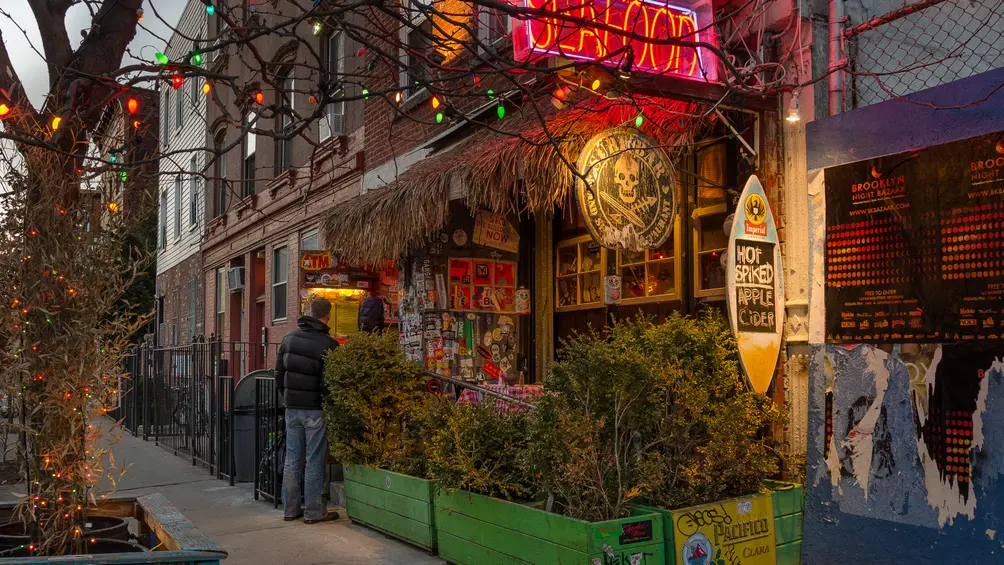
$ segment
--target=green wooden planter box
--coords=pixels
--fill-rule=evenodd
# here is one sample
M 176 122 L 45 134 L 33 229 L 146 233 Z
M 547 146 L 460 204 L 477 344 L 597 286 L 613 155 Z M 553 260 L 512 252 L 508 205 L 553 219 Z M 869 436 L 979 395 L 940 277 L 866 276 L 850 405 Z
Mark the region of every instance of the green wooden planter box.
M 434 507 L 435 482 L 410 476 L 354 464 L 344 466 L 344 486 L 346 498 L 346 510 L 351 520 L 430 551 L 435 551 L 437 544 Z
M 804 485 L 798 484 L 772 481 L 768 481 L 767 486 L 771 491 L 774 506 L 777 565 L 799 565 L 801 561 L 802 532 L 804 519 Z
M 770 495 L 774 517 L 775 551 L 776 565 L 801 565 L 801 552 L 804 500 L 804 486 L 798 484 L 769 481 L 767 485 L 771 490 Z M 660 513 L 663 517 L 666 565 L 677 565 L 673 523 L 676 518 L 691 509 L 668 510 L 654 507 L 638 506 L 637 512 Z
M 641 514 L 629 518 L 593 523 L 566 517 L 531 506 L 514 503 L 463 491 L 440 489 L 435 498 L 436 520 L 440 557 L 450 563 L 460 565 L 660 565 L 665 562 L 662 517 L 658 514 Z

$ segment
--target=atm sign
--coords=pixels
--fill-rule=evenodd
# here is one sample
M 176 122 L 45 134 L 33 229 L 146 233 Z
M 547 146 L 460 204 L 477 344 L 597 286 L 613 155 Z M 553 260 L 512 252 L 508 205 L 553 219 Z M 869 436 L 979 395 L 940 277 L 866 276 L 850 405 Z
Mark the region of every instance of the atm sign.
M 301 265 L 304 271 L 317 271 L 331 269 L 333 265 L 332 257 L 330 252 L 311 252 L 302 254 L 301 259 Z

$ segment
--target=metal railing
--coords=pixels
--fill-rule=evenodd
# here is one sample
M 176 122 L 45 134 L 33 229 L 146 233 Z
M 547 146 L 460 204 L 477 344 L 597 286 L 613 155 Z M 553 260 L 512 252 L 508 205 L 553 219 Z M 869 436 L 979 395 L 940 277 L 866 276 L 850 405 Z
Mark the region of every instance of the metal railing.
M 270 446 L 277 443 L 281 435 L 281 413 L 276 397 L 274 379 L 271 375 L 254 377 L 255 402 L 240 406 L 233 394 L 245 375 L 256 370 L 268 369 L 274 363 L 277 343 L 224 342 L 211 335 L 210 338 L 195 337 L 190 344 L 170 347 L 156 347 L 151 340 L 132 349 L 126 357 L 117 407 L 108 414 L 121 421 L 130 433 L 207 469 L 210 474 L 235 484 L 243 472 L 248 482 L 254 481 L 256 498 L 261 494 L 271 500 L 278 499 L 281 472 L 261 477 L 260 469 L 274 468 L 279 460 Z M 234 424 L 241 415 L 252 415 L 255 421 L 253 436 L 241 436 Z M 254 469 L 238 470 L 237 450 L 253 448 Z

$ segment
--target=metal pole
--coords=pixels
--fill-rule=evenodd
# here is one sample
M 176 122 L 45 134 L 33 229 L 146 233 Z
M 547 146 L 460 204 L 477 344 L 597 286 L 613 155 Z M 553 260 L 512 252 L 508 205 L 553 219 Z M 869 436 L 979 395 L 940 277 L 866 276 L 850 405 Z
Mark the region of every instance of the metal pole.
M 452 384 L 464 388 L 470 389 L 489 396 L 494 397 L 525 408 L 534 409 L 535 405 L 498 392 L 487 389 L 473 384 L 434 373 L 426 372 L 428 377 Z
M 842 56 L 842 37 L 841 29 L 843 22 L 843 0 L 829 0 L 829 75 L 828 79 L 829 91 L 829 114 L 834 115 L 843 111 L 842 104 L 842 73 L 841 69 L 844 63 Z

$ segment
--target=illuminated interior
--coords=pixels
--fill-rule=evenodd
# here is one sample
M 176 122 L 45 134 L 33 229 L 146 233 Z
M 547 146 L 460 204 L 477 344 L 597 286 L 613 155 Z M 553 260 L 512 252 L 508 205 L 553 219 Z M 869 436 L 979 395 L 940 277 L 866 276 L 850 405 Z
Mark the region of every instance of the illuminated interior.
M 301 306 L 301 312 L 305 311 L 308 304 L 315 298 L 327 298 L 332 305 L 331 319 L 329 323 L 331 330 L 331 335 L 339 337 L 345 337 L 358 332 L 358 310 L 360 302 L 367 296 L 368 291 L 361 289 L 339 288 L 308 288 L 304 290 Z

